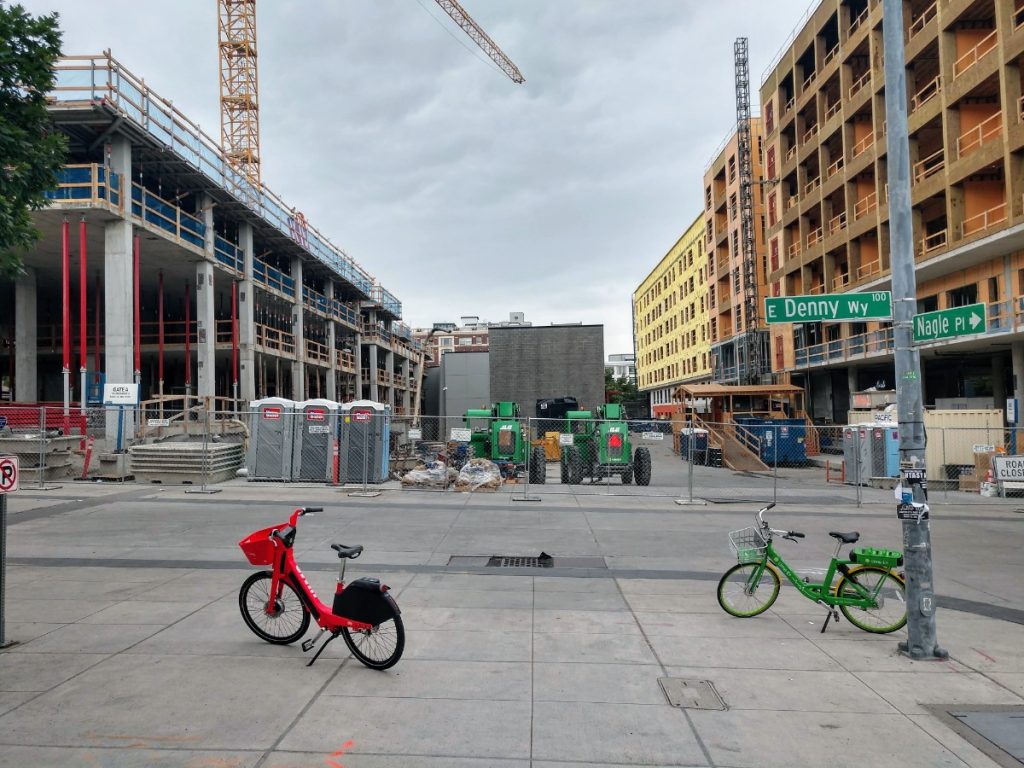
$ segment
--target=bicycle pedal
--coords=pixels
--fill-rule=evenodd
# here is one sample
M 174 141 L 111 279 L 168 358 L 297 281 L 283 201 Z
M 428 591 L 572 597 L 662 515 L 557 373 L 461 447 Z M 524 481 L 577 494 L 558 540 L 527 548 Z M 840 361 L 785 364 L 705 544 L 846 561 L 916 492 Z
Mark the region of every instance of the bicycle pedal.
M 319 633 L 315 636 L 302 642 L 301 647 L 303 652 L 307 652 L 313 648 L 326 630 L 321 629 Z

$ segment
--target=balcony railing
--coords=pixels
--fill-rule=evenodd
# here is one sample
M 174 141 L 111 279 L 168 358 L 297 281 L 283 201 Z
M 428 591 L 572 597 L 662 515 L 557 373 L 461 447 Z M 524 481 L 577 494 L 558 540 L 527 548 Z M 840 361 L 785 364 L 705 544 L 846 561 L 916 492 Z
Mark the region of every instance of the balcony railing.
M 310 362 L 319 363 L 325 365 L 329 365 L 329 354 L 327 346 L 313 340 L 305 339 L 305 359 Z
M 907 31 L 907 43 L 911 40 L 925 28 L 930 21 L 936 17 L 937 13 L 937 1 L 927 8 L 915 19 L 910 24 Z
M 809 248 L 819 243 L 822 239 L 822 227 L 819 226 L 808 233 L 807 238 L 807 246 Z
M 873 261 L 859 266 L 857 270 L 857 279 L 862 280 L 873 275 L 881 272 L 881 262 L 879 258 Z
M 962 134 L 957 140 L 957 147 L 958 157 L 963 157 L 1001 134 L 1002 126 L 1002 116 L 1000 112 L 996 112 L 977 125 Z
M 861 13 L 850 23 L 849 34 L 851 37 L 853 34 L 867 18 L 869 13 L 870 7 L 865 7 Z
M 857 93 L 866 85 L 870 82 L 871 76 L 871 70 L 869 69 L 857 78 L 851 85 L 848 91 L 848 95 L 851 99 Z
M 929 235 L 924 236 L 921 241 L 921 246 L 922 254 L 927 254 L 935 250 L 945 247 L 948 242 L 948 229 L 943 229 Z
M 986 54 L 994 49 L 997 43 L 997 32 L 993 29 L 990 34 L 983 38 L 974 46 L 960 57 L 954 64 L 954 77 L 958 77 L 972 67 Z
M 941 92 L 941 76 L 937 75 L 934 79 L 930 81 L 915 93 L 911 99 L 911 112 L 916 111 Z
M 787 209 L 794 207 L 799 203 L 799 199 L 796 195 L 792 195 L 787 198 L 786 210 Z
M 801 251 L 801 245 L 799 240 L 794 240 L 790 245 L 787 251 L 788 255 L 790 259 L 797 257 Z
M 825 178 L 830 178 L 844 168 L 844 160 L 842 156 L 839 156 L 826 170 Z
M 877 190 L 870 193 L 860 200 L 857 201 L 854 206 L 854 220 L 859 219 L 875 210 L 878 206 L 878 197 Z
M 1024 3 L 1022 3 L 1018 0 L 1012 18 L 1015 32 L 1023 27 L 1024 27 Z
M 786 154 L 786 163 L 796 157 L 797 152 L 797 148 L 794 144 L 794 146 L 790 147 Z
M 227 267 L 239 273 L 243 271 L 244 267 L 243 252 L 238 246 L 219 235 L 215 235 L 214 254 L 217 260 Z
M 279 330 L 256 322 L 255 326 L 256 336 L 256 346 L 264 350 L 291 355 L 295 353 L 294 333 Z
M 806 144 L 817 135 L 819 128 L 818 124 L 814 124 L 809 128 L 805 131 L 801 138 L 801 143 Z
M 157 196 L 137 183 L 132 183 L 131 212 L 134 217 L 165 231 L 178 241 L 202 249 L 205 245 L 205 225 L 203 221 L 183 211 L 177 206 Z
M 825 293 L 825 288 L 824 283 L 818 283 L 813 285 L 808 289 L 807 293 L 810 295 L 817 295 Z
M 851 157 L 855 158 L 869 149 L 874 143 L 874 137 L 873 132 L 866 135 L 855 144 L 853 146 L 851 150 Z
M 833 292 L 839 292 L 845 289 L 849 284 L 849 276 L 848 272 L 840 272 L 834 275 L 832 283 Z
M 944 149 L 940 149 L 915 163 L 913 167 L 915 181 L 920 182 L 944 169 L 945 163 Z
M 68 164 L 57 173 L 58 185 L 56 189 L 46 192 L 47 199 L 57 202 L 66 202 L 108 206 L 116 210 L 121 209 L 120 184 L 120 176 L 101 164 Z
M 825 120 L 827 121 L 840 112 L 842 104 L 842 100 L 838 97 L 834 103 L 826 106 L 825 113 Z
M 254 281 L 269 288 L 279 291 L 289 297 L 294 297 L 294 279 L 268 264 L 258 259 L 253 259 L 253 273 Z
M 833 234 L 845 228 L 847 224 L 847 213 L 844 211 L 830 219 L 828 224 L 829 234 Z
M 838 43 L 830 50 L 826 53 L 823 59 L 823 66 L 826 66 L 838 55 L 840 47 Z
M 816 177 L 807 183 L 804 188 L 804 194 L 807 195 L 811 194 L 820 184 L 820 177 Z
M 806 91 L 815 80 L 817 76 L 817 71 L 813 71 L 802 81 L 802 90 Z
M 1005 202 L 979 213 L 964 219 L 961 225 L 961 231 L 963 238 L 986 230 L 1007 220 L 1007 206 Z

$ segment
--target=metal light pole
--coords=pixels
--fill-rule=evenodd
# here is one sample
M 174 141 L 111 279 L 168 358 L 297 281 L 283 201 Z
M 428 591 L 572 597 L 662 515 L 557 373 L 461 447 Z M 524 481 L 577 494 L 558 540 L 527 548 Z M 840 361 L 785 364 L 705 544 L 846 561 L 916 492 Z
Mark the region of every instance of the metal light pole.
M 912 493 L 913 503 L 900 503 L 898 515 L 902 521 L 907 585 L 908 641 L 899 645 L 899 650 L 915 659 L 942 659 L 948 655 L 937 643 L 930 529 L 926 500 L 925 451 L 920 356 L 913 339 L 913 316 L 916 310 L 916 279 L 914 265 L 903 16 L 903 0 L 883 0 L 883 29 L 888 170 L 890 246 L 893 304 L 893 334 L 898 411 L 901 486 Z

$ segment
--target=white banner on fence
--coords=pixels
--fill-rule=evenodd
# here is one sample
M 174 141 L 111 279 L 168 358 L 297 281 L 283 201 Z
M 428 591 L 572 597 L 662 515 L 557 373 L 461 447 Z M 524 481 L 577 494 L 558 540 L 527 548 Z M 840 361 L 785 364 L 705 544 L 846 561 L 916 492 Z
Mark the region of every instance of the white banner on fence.
M 422 440 L 422 430 L 419 428 L 410 428 L 408 431 L 408 438 L 412 440 Z
M 664 435 L 660 432 L 645 432 L 641 434 L 643 440 L 649 440 L 660 441 L 664 439 Z
M 470 442 L 472 437 L 472 431 L 468 428 L 451 428 L 450 440 L 454 442 Z
M 563 434 L 559 434 L 559 446 L 569 446 L 574 444 L 574 438 L 573 434 L 561 433 Z

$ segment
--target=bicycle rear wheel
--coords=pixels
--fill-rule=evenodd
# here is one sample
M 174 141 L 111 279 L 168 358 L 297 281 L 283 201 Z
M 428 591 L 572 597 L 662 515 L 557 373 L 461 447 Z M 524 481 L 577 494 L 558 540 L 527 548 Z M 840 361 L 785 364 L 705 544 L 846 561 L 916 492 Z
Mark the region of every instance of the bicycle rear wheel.
M 904 581 L 889 571 L 877 566 L 864 566 L 851 570 L 841 577 L 835 588 L 835 595 L 842 597 L 861 597 L 860 593 L 851 582 L 851 577 L 870 594 L 877 595 L 877 606 L 873 608 L 860 608 L 855 606 L 841 605 L 839 607 L 845 617 L 855 626 L 864 631 L 883 634 L 895 631 L 903 627 L 907 620 L 907 610 Z
M 400 615 L 397 615 L 367 631 L 353 630 L 342 628 L 341 633 L 353 656 L 366 666 L 378 670 L 386 670 L 399 661 L 404 649 L 404 626 Z
M 259 637 L 269 643 L 286 645 L 294 642 L 302 637 L 308 629 L 310 622 L 310 616 L 295 590 L 285 582 L 281 582 L 281 591 L 273 606 L 270 608 L 270 589 L 272 574 L 269 570 L 252 574 L 243 584 L 239 594 L 239 605 L 242 616 L 247 626 Z
M 756 583 L 752 582 L 759 563 L 741 563 L 728 570 L 720 580 L 717 591 L 718 603 L 730 615 L 743 618 L 756 616 L 770 608 L 777 598 L 780 590 L 780 579 L 775 570 L 766 565 Z

